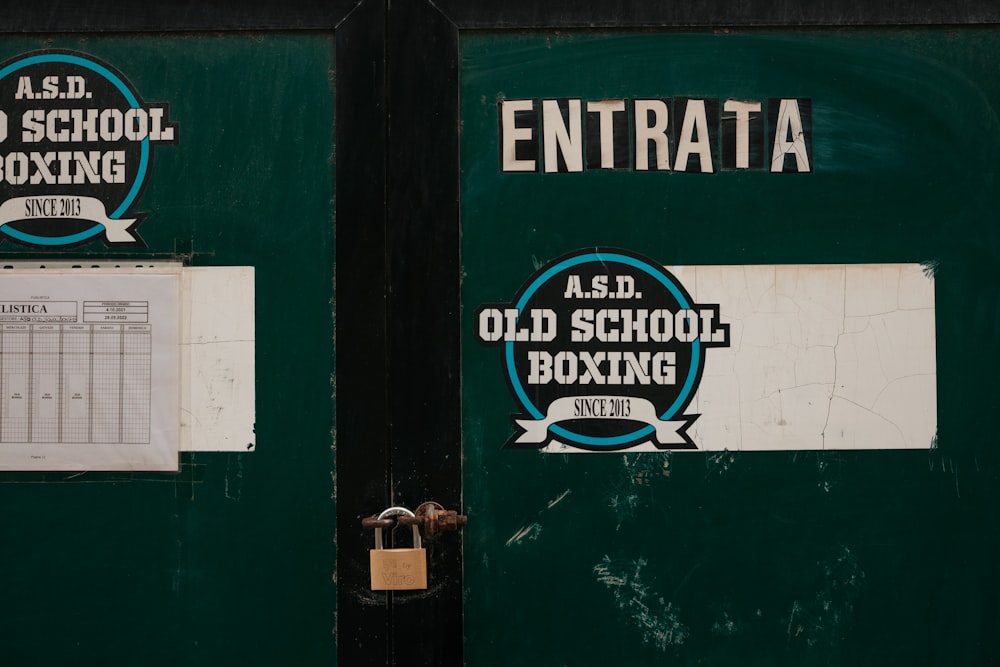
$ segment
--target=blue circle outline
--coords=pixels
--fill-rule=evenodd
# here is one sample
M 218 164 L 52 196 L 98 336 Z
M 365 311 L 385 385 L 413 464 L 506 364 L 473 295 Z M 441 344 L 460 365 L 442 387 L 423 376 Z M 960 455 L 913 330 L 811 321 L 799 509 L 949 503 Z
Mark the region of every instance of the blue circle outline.
M 0 80 L 18 70 L 32 65 L 56 62 L 76 65 L 95 72 L 112 83 L 124 97 L 132 109 L 142 108 L 137 98 L 119 76 L 101 64 L 79 56 L 62 53 L 47 53 L 24 58 L 10 64 L 0 70 Z M 30 234 L 11 228 L 6 225 L 0 225 L 0 231 L 18 240 L 32 244 L 50 246 L 75 244 L 95 236 L 106 228 L 103 224 L 97 223 L 92 227 L 72 235 L 57 237 L 46 237 Z M 140 192 L 145 179 L 149 161 L 149 140 L 148 135 L 142 139 L 139 167 L 132 187 L 120 205 L 108 217 L 112 219 L 118 219 L 127 212 Z
M 615 253 L 593 252 L 571 257 L 559 262 L 542 273 L 525 289 L 515 306 L 519 315 L 538 288 L 561 271 L 589 262 L 617 262 L 641 270 L 654 278 L 668 290 L 678 303 L 681 309 L 691 309 L 691 305 L 682 291 L 668 277 L 664 270 L 632 256 Z M 577 434 L 553 423 L 548 429 L 554 434 L 580 444 L 612 447 L 624 445 L 652 434 L 655 427 L 647 425 L 631 433 L 618 436 L 595 437 Z M 692 344 L 692 356 L 689 371 L 680 393 L 674 402 L 659 418 L 664 421 L 672 418 L 687 401 L 699 374 L 701 341 L 698 337 Z M 524 390 L 517 375 L 514 360 L 514 341 L 507 341 L 505 345 L 505 355 L 508 375 L 511 385 L 523 407 L 536 419 L 546 418 L 530 400 Z

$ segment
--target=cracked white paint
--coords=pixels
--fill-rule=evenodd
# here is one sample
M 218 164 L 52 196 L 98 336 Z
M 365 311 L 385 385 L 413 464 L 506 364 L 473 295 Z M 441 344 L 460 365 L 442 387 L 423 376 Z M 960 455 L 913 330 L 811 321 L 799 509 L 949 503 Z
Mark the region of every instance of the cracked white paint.
M 208 451 L 249 451 L 255 447 L 255 321 L 254 266 L 228 267 L 184 267 L 182 275 L 181 394 L 181 450 Z
M 813 265 L 668 267 L 699 303 L 719 303 L 721 320 L 730 323 L 731 347 L 710 350 L 701 384 L 687 412 L 701 414 L 689 431 L 700 450 L 776 450 L 929 449 L 937 430 L 934 283 L 919 264 L 882 264 L 878 265 Z

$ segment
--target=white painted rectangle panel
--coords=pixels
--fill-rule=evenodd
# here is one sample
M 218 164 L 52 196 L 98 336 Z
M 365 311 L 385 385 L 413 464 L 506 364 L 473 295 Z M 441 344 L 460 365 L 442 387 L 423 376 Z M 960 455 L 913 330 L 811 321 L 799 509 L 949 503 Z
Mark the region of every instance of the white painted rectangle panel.
M 933 446 L 937 425 L 935 307 L 933 278 L 918 264 L 865 265 L 697 266 L 667 268 L 687 287 L 696 303 L 719 303 L 721 321 L 730 323 L 731 347 L 714 349 L 707 357 L 702 381 L 688 411 L 701 414 L 689 431 L 700 451 L 923 449 Z
M 181 406 L 181 449 L 191 451 L 252 451 L 255 446 L 255 295 L 254 266 L 232 266 L 228 267 L 185 267 L 182 275 L 183 311 L 181 354 L 182 377 Z

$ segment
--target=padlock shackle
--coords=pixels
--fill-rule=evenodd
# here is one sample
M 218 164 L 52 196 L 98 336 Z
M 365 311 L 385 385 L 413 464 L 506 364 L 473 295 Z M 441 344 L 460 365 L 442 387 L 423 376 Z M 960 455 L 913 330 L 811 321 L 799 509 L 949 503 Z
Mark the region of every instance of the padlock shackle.
M 383 510 L 376 518 L 380 520 L 390 517 L 403 515 L 411 517 L 415 517 L 415 513 L 407 508 L 399 506 L 394 506 Z M 413 543 L 413 548 L 422 548 L 422 542 L 418 527 L 415 523 L 412 527 Z M 380 550 L 384 549 L 382 537 L 382 529 L 376 527 L 375 532 L 375 549 Z

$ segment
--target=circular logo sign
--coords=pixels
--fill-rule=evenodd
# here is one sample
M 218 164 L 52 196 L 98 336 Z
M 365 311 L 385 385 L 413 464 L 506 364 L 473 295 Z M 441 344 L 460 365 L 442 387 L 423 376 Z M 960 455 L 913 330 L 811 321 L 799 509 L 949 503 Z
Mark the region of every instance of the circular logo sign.
M 517 431 L 507 446 L 541 448 L 552 442 L 579 449 L 615 451 L 652 443 L 658 449 L 696 448 L 686 431 L 698 415 L 685 414 L 701 379 L 707 348 L 729 345 L 729 326 L 720 321 L 718 304 L 696 304 L 682 284 L 662 266 L 629 251 L 601 248 L 581 250 L 556 259 L 540 269 L 521 288 L 510 303 L 482 305 L 476 312 L 476 337 L 482 344 L 500 346 L 504 373 L 512 393 L 523 411 L 512 418 Z
M 74 246 L 99 237 L 108 245 L 144 245 L 134 230 L 144 216 L 131 212 L 148 179 L 155 145 L 178 143 L 178 125 L 169 121 L 168 104 L 145 103 L 128 80 L 111 66 L 83 53 L 48 50 L 21 55 L 0 65 L 0 228 L 1 238 L 30 246 L 49 247 Z

